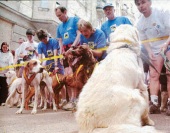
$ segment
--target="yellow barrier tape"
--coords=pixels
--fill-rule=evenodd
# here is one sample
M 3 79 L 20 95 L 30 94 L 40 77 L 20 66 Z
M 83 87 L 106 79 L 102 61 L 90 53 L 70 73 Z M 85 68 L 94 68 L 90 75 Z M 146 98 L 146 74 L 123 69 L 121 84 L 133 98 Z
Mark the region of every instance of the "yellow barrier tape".
M 24 66 L 28 63 L 26 62 L 24 62 L 24 63 L 12 65 L 0 68 L 0 71 L 8 69 L 17 67 Z M 41 63 L 43 61 L 50 60 L 58 58 L 63 58 L 63 55 L 58 55 L 60 56 L 56 56 L 45 58 L 40 59 Z
M 24 62 L 24 63 L 12 65 L 0 68 L 0 71 L 8 69 L 17 67 L 26 65 L 27 62 Z
M 93 50 L 97 50 L 102 51 L 107 50 L 108 46 L 106 47 L 95 49 Z
M 164 37 L 151 38 L 151 39 L 140 41 L 143 43 L 153 42 L 167 39 L 170 37 L 168 36 L 162 36 Z
M 158 41 L 168 39 L 170 37 L 168 36 L 162 36 L 164 37 L 153 38 L 146 40 L 141 41 L 143 45 L 145 43 Z M 102 47 L 104 48 L 95 49 L 101 51 L 107 50 L 108 47 Z M 130 42 L 128 41 L 124 41 L 128 43 Z
M 58 55 L 60 56 L 56 56 L 45 58 L 40 59 L 41 63 L 43 61 L 56 59 L 57 58 L 63 58 L 63 55 Z
M 167 39 L 170 37 L 168 36 L 162 36 L 164 37 L 153 38 L 146 40 L 141 41 L 143 45 L 145 43 L 158 41 Z M 17 67 L 22 66 L 23 66 L 28 62 L 24 62 L 24 63 L 12 65 L 1 68 L 0 67 L 0 71 L 8 69 Z M 60 56 L 56 56 L 45 58 L 40 59 L 41 63 L 43 61 L 50 60 L 58 58 L 63 58 L 63 55 L 58 55 Z M 107 50 L 108 47 L 102 47 L 104 48 L 95 49 L 101 51 Z

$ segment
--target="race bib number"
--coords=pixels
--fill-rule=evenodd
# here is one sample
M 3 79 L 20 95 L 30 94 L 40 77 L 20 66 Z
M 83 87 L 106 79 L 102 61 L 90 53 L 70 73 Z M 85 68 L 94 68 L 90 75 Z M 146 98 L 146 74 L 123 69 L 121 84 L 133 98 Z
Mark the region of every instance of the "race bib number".
M 33 51 L 28 51 L 28 55 L 32 56 L 34 54 Z
M 114 25 L 110 26 L 111 33 L 112 32 L 114 32 L 116 28 L 116 25 Z
M 69 37 L 69 33 L 67 32 L 65 33 L 64 34 L 64 39 L 68 39 Z
M 47 50 L 47 56 L 49 57 L 53 56 L 53 54 L 52 50 Z
M 95 45 L 94 42 L 88 42 L 89 47 L 92 49 L 94 49 Z

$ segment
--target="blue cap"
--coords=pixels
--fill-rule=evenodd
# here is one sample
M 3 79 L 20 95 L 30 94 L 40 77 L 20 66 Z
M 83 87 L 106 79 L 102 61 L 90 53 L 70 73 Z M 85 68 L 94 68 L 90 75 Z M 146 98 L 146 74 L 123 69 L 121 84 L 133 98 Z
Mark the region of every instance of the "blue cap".
M 113 3 L 107 3 L 103 6 L 103 10 L 105 10 L 106 7 L 115 7 L 111 4 Z

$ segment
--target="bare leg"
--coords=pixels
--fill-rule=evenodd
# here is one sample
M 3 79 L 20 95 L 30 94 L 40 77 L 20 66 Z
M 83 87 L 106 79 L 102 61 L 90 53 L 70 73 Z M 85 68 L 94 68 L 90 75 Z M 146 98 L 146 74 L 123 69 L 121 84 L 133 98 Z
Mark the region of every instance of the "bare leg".
M 149 67 L 150 71 L 150 95 L 154 95 L 158 96 L 158 93 L 160 89 L 160 87 L 159 76 L 160 76 L 151 66 Z M 158 71 L 161 72 L 163 64 L 163 59 L 160 55 L 156 57 L 154 61 L 152 61 L 153 64 Z

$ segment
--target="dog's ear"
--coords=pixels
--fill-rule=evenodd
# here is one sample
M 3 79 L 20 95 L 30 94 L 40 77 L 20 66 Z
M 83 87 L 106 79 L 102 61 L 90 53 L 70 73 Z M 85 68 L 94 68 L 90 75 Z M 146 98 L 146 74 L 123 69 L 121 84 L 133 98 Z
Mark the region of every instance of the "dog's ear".
M 27 68 L 28 66 L 28 69 L 30 65 L 29 61 L 26 65 Z
M 38 64 L 36 60 L 33 64 L 35 66 Z

